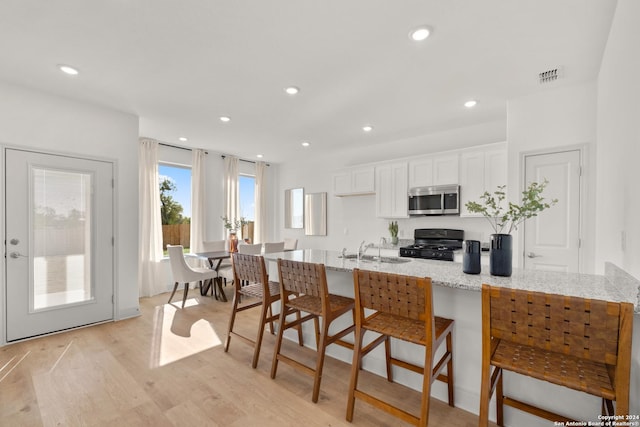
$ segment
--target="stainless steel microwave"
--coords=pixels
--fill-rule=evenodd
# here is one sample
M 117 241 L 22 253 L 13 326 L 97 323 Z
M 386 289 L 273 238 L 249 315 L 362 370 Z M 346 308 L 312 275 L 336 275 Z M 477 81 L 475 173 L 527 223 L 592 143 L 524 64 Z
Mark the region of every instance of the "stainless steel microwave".
M 439 185 L 441 186 L 419 187 L 410 188 L 408 195 L 409 199 L 409 215 L 459 215 L 460 211 L 459 205 L 460 201 L 459 195 L 460 189 L 460 185 Z

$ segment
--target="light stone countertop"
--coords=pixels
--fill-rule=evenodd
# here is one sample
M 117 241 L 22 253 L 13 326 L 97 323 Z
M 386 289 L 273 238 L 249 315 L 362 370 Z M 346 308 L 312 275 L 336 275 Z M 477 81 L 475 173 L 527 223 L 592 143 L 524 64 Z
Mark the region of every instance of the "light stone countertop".
M 629 302 L 633 304 L 635 313 L 640 313 L 640 281 L 609 262 L 605 264 L 605 275 L 553 272 L 549 271 L 513 269 L 512 277 L 491 276 L 488 271 L 488 267 L 484 266 L 480 275 L 464 274 L 460 263 L 424 259 L 406 258 L 409 262 L 399 264 L 373 261 L 359 261 L 355 259 L 343 259 L 338 251 L 308 249 L 286 252 L 265 254 L 265 259 L 275 261 L 279 258 L 324 264 L 327 270 L 350 272 L 355 268 L 421 277 L 430 277 L 434 285 L 473 291 L 480 291 L 483 283 L 503 287 L 618 302 Z

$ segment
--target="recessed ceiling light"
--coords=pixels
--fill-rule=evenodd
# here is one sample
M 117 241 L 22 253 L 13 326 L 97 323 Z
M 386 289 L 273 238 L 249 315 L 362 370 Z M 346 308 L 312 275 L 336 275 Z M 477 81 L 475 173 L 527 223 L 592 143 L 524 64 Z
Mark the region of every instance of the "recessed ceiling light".
M 477 105 L 477 101 L 475 100 L 469 100 L 464 103 L 464 107 L 471 108 Z
M 261 154 L 259 154 L 255 157 L 259 158 L 263 158 L 263 155 Z
M 61 64 L 62 65 L 58 65 L 58 68 L 63 72 L 69 75 L 78 75 L 79 73 L 80 72 L 76 69 L 70 66 Z
M 366 125 L 362 127 L 362 130 L 365 132 L 371 132 L 373 130 L 373 126 L 369 125 Z
M 285 88 L 285 92 L 290 95 L 294 95 L 299 93 L 299 88 L 294 86 L 290 86 L 290 87 Z
M 425 26 L 421 26 L 411 31 L 409 34 L 410 39 L 414 41 L 422 41 L 428 38 L 431 32 L 429 28 Z
M 179 137 L 179 140 L 183 142 L 186 142 L 188 139 L 185 137 Z
M 226 116 L 222 116 L 218 119 L 220 119 L 220 121 L 225 122 L 225 123 L 230 121 L 231 120 L 230 117 Z
M 310 146 L 310 143 L 306 141 L 305 141 L 300 144 L 304 147 L 306 147 Z

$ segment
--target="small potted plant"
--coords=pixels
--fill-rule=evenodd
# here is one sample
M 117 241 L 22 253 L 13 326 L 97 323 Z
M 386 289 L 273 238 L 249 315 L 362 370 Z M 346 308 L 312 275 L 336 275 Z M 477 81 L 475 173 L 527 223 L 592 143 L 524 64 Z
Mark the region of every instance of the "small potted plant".
M 388 229 L 390 233 L 391 237 L 391 243 L 395 246 L 398 242 L 398 225 L 397 221 L 391 221 L 389 224 Z
M 469 201 L 465 205 L 469 212 L 482 214 L 490 223 L 494 231 L 491 237 L 490 262 L 490 274 L 500 276 L 510 276 L 512 272 L 512 231 L 516 230 L 518 225 L 528 219 L 538 215 L 542 211 L 549 208 L 557 203 L 557 198 L 546 202 L 542 193 L 549 182 L 545 179 L 542 183 L 532 182 L 522 193 L 521 205 L 509 202 L 506 208 L 502 205 L 506 195 L 506 185 L 498 186 L 494 193 L 485 192 L 480 196 L 481 202 Z

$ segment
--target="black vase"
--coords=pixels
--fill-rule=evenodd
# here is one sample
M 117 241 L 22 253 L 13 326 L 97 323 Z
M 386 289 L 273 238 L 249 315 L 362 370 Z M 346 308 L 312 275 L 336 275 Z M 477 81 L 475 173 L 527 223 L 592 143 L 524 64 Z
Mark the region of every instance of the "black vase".
M 512 236 L 509 234 L 492 234 L 490 237 L 491 244 L 490 251 L 490 274 L 497 276 L 511 276 L 512 272 Z
M 480 255 L 480 242 L 475 240 L 464 240 L 463 243 L 463 272 L 469 274 L 478 274 L 481 272 Z

